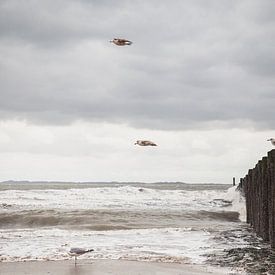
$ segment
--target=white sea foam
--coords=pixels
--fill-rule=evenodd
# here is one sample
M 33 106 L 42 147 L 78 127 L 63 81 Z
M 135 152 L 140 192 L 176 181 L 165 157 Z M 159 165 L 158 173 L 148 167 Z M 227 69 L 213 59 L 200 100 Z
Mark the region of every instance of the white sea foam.
M 93 231 L 87 232 L 71 231 L 55 229 L 29 230 L 23 230 L 3 231 L 6 238 L 1 240 L 0 260 L 5 261 L 40 260 L 57 260 L 66 259 L 69 257 L 67 253 L 71 246 L 78 247 L 94 248 L 94 252 L 84 255 L 83 258 L 102 259 L 134 259 L 161 260 L 165 261 L 170 257 L 170 261 L 197 262 L 201 262 L 205 259 L 202 255 L 210 246 L 207 242 L 209 235 L 205 232 L 193 231 L 188 228 L 162 228 L 160 229 L 122 230 L 112 231 L 105 231 L 101 232 Z

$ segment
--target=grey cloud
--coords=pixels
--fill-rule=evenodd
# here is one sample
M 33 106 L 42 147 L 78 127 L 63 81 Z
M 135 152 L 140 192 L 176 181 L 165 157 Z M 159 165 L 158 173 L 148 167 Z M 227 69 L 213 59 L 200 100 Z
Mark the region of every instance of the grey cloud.
M 31 44 L 44 47 L 55 46 L 64 46 L 64 43 L 74 43 L 78 40 L 85 39 L 89 39 L 108 38 L 111 32 L 108 32 L 108 26 L 115 24 L 114 20 L 112 19 L 110 10 L 94 1 L 87 2 L 85 6 L 78 1 L 64 1 L 60 0 L 56 1 L 35 1 L 31 0 L 25 1 L 10 0 L 0 2 L 0 32 L 2 39 L 7 38 L 21 40 Z M 112 12 L 118 11 L 121 5 L 113 5 Z
M 140 1 L 114 1 L 27 1 L 25 6 L 19 1 L 2 1 L 0 8 L 0 51 L 1 84 L 0 118 L 5 119 L 12 118 L 27 119 L 35 123 L 65 124 L 79 119 L 95 121 L 104 121 L 129 124 L 135 127 L 145 127 L 157 129 L 181 129 L 201 127 L 209 127 L 217 121 L 226 127 L 245 125 L 248 121 L 256 128 L 275 128 L 274 106 L 275 64 L 273 31 L 275 27 L 273 18 L 269 11 L 274 6 L 270 0 L 261 5 L 259 1 L 208 1 L 176 1 L 173 5 L 164 1 L 150 1 L 149 3 Z M 108 43 L 108 39 L 120 34 L 135 41 L 131 47 L 120 48 Z

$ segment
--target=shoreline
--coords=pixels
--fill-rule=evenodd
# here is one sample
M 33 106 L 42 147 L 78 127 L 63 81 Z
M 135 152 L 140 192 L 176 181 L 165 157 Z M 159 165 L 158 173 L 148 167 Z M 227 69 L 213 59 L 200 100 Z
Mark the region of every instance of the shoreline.
M 18 275 L 22 274 L 27 275 L 31 274 L 42 275 L 56 275 L 54 274 L 63 275 L 84 275 L 88 274 L 99 275 L 163 275 L 198 275 L 213 274 L 218 275 L 231 274 L 230 269 L 203 265 L 172 263 L 147 262 L 123 260 L 84 260 L 78 259 L 77 265 L 75 267 L 74 260 L 60 261 L 37 261 L 15 262 L 0 262 L 0 275 L 12 275 L 16 274 Z

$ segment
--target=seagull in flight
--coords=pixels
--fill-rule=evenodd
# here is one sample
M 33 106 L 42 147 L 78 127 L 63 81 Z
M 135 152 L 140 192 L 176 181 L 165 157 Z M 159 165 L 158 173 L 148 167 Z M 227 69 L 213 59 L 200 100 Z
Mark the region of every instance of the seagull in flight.
M 76 264 L 78 255 L 79 256 L 85 254 L 89 252 L 95 251 L 93 250 L 95 249 L 91 249 L 75 248 L 71 248 L 69 252 L 67 253 L 71 256 L 74 256 L 75 258 L 75 266 Z
M 120 38 L 114 38 L 114 39 L 109 42 L 112 43 L 113 43 L 119 46 L 131 45 L 133 42 L 129 40 Z
M 273 138 L 271 138 L 266 141 L 271 141 L 272 145 L 274 145 L 275 147 L 275 139 Z
M 135 145 L 144 146 L 156 146 L 158 145 L 153 142 L 148 140 L 137 140 L 135 144 Z

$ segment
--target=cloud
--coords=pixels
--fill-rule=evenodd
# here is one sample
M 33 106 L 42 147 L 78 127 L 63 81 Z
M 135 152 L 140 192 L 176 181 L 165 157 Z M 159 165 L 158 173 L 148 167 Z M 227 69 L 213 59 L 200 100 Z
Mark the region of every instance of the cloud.
M 207 3 L 203 1 L 177 1 L 172 4 L 165 1 L 118 1 L 49 1 L 37 2 L 32 0 L 24 2 L 13 0 L 0 2 L 0 97 L 0 119 L 26 119 L 34 124 L 66 125 L 79 120 L 125 124 L 139 128 L 175 130 L 238 126 L 243 127 L 249 125 L 259 129 L 273 129 L 275 125 L 274 107 L 275 103 L 274 90 L 275 80 L 273 76 L 275 72 L 274 33 L 275 23 L 273 14 L 274 6 L 272 1 L 213 1 Z M 134 40 L 132 47 L 116 47 L 107 41 L 116 36 L 121 36 Z
M 26 43 L 30 43 L 40 47 L 65 47 L 67 42 L 68 44 L 84 39 L 95 39 L 108 37 L 108 33 L 104 35 L 105 30 L 109 24 L 112 24 L 112 17 L 109 16 L 111 11 L 107 9 L 108 5 L 102 5 L 96 1 L 66 1 L 62 0 L 54 1 L 44 1 L 40 3 L 36 1 L 30 0 L 23 2 L 15 0 L 9 1 L 2 1 L 0 8 L 0 21 L 1 25 L 0 30 L 2 38 L 8 38 L 18 40 Z M 113 5 L 112 11 L 118 10 L 121 5 Z
M 197 183 L 201 182 L 231 183 L 233 176 L 237 178 L 241 177 L 272 147 L 266 140 L 269 135 L 268 131 L 256 131 L 231 127 L 230 129 L 219 129 L 208 131 L 197 130 L 169 131 L 137 129 L 122 125 L 117 125 L 109 123 L 90 123 L 78 121 L 70 125 L 57 126 L 47 126 L 31 125 L 25 122 L 13 121 L 0 122 L 0 160 L 1 164 L 0 171 L 0 181 L 9 179 L 83 181 L 144 181 L 148 182 L 161 181 L 181 181 Z M 158 143 L 158 147 L 141 147 L 133 145 L 136 139 L 148 137 Z

